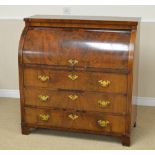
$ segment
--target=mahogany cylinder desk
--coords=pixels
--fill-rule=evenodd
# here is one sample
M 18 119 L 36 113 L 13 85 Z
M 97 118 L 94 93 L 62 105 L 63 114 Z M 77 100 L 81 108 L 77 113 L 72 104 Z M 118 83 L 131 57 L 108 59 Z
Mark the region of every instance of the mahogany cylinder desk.
M 19 47 L 19 70 L 21 113 L 21 126 L 23 134 L 29 134 L 32 128 L 46 128 L 60 130 L 115 136 L 121 139 L 123 145 L 130 146 L 130 141 L 132 128 L 136 125 L 136 109 L 135 98 L 137 94 L 138 41 L 139 35 L 139 18 L 90 17 L 68 16 L 41 16 L 37 15 L 29 18 L 25 18 L 25 27 L 21 36 Z

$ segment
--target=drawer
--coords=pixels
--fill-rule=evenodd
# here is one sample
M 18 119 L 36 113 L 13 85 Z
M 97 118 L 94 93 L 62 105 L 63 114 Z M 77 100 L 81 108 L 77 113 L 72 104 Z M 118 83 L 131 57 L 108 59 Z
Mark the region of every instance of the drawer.
M 45 127 L 52 127 L 67 128 L 80 130 L 85 130 L 96 131 L 105 132 L 124 133 L 125 131 L 125 117 L 119 116 L 105 115 L 101 113 L 85 113 L 70 111 L 61 111 L 55 110 L 41 109 L 25 108 L 25 122 L 28 124 L 32 124 Z
M 129 68 L 128 67 L 128 46 L 130 42 L 130 31 L 120 30 L 119 31 L 113 30 L 99 30 L 68 28 L 67 29 L 63 28 L 43 28 L 36 27 L 30 28 L 26 35 L 23 50 L 23 62 L 29 64 L 41 64 L 61 66 L 89 67 L 100 68 L 125 69 Z
M 66 91 L 55 91 L 44 89 L 39 89 L 25 88 L 24 91 L 24 96 L 25 104 L 28 105 L 40 107 L 56 108 L 63 109 L 70 109 L 86 111 L 96 111 L 101 112 L 120 113 L 126 113 L 126 96 L 120 95 L 111 95 L 100 93 L 90 92 L 86 92 Z
M 126 93 L 127 89 L 127 76 L 123 74 L 119 74 L 91 72 L 83 72 L 85 71 L 77 72 L 63 71 L 57 70 L 43 69 L 25 68 L 24 71 L 24 85 L 27 86 L 31 86 L 48 88 L 53 89 L 77 90 L 88 91 L 110 92 L 117 93 Z

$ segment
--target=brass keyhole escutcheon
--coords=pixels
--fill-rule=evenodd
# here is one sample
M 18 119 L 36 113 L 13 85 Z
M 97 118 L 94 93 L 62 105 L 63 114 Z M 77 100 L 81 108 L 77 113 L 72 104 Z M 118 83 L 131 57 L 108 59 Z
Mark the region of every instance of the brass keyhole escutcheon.
M 69 59 L 68 61 L 70 65 L 74 66 L 74 65 L 78 64 L 78 60 L 74 59 Z
M 69 114 L 68 117 L 73 120 L 76 120 L 78 117 L 78 115 L 73 114 Z
M 71 99 L 73 101 L 79 98 L 78 97 L 77 95 L 70 95 L 68 96 L 70 100 Z
M 72 80 L 73 81 L 77 79 L 79 77 L 76 75 L 71 74 L 67 76 L 69 77 L 68 78 Z

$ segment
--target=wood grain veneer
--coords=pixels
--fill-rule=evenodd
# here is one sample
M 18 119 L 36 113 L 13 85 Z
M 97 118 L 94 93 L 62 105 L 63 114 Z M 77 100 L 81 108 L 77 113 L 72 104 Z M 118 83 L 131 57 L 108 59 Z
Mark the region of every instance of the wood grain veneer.
M 78 132 L 82 132 L 115 136 L 121 138 L 123 145 L 130 146 L 130 141 L 132 128 L 136 125 L 136 112 L 135 97 L 137 94 L 137 80 L 138 74 L 137 70 L 138 62 L 139 24 L 139 18 L 93 17 L 63 16 L 34 16 L 29 18 L 25 18 L 25 27 L 21 36 L 19 47 L 19 78 L 20 90 L 21 112 L 21 125 L 23 134 L 29 134 L 32 128 L 46 128 Z

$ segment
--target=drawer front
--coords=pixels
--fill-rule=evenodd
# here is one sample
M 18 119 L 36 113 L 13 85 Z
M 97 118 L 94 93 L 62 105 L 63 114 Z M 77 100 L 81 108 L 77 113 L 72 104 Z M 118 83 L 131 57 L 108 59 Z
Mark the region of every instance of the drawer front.
M 65 109 L 72 109 L 77 110 L 105 112 L 118 113 L 125 113 L 126 111 L 126 97 L 122 95 L 107 95 L 102 93 L 98 93 L 84 92 L 83 93 L 72 91 L 52 91 L 44 89 L 31 89 L 27 88 L 24 90 L 25 98 L 25 104 L 28 105 L 42 107 L 56 108 Z
M 124 133 L 125 131 L 125 118 L 121 116 L 117 116 L 105 115 L 101 113 L 84 113 L 69 111 L 46 110 L 42 109 L 25 108 L 25 121 L 27 124 L 31 124 L 38 125 L 46 127 L 54 127 L 65 128 L 86 130 L 97 131 L 105 132 Z
M 70 66 L 99 68 L 126 69 L 128 66 L 128 48 L 130 40 L 130 32 L 121 30 L 117 31 L 111 30 L 101 30 L 79 29 L 73 29 L 66 28 L 68 29 L 58 28 L 39 28 L 29 28 L 25 40 L 23 52 L 23 59 L 24 63 L 37 64 L 43 64 L 63 66 Z
M 24 71 L 24 82 L 25 86 L 35 86 L 53 89 L 59 89 L 74 90 L 93 91 L 105 92 L 122 93 L 126 93 L 127 89 L 127 76 L 122 74 L 111 74 L 105 73 L 85 72 L 73 72 L 56 70 L 42 69 L 25 68 Z

